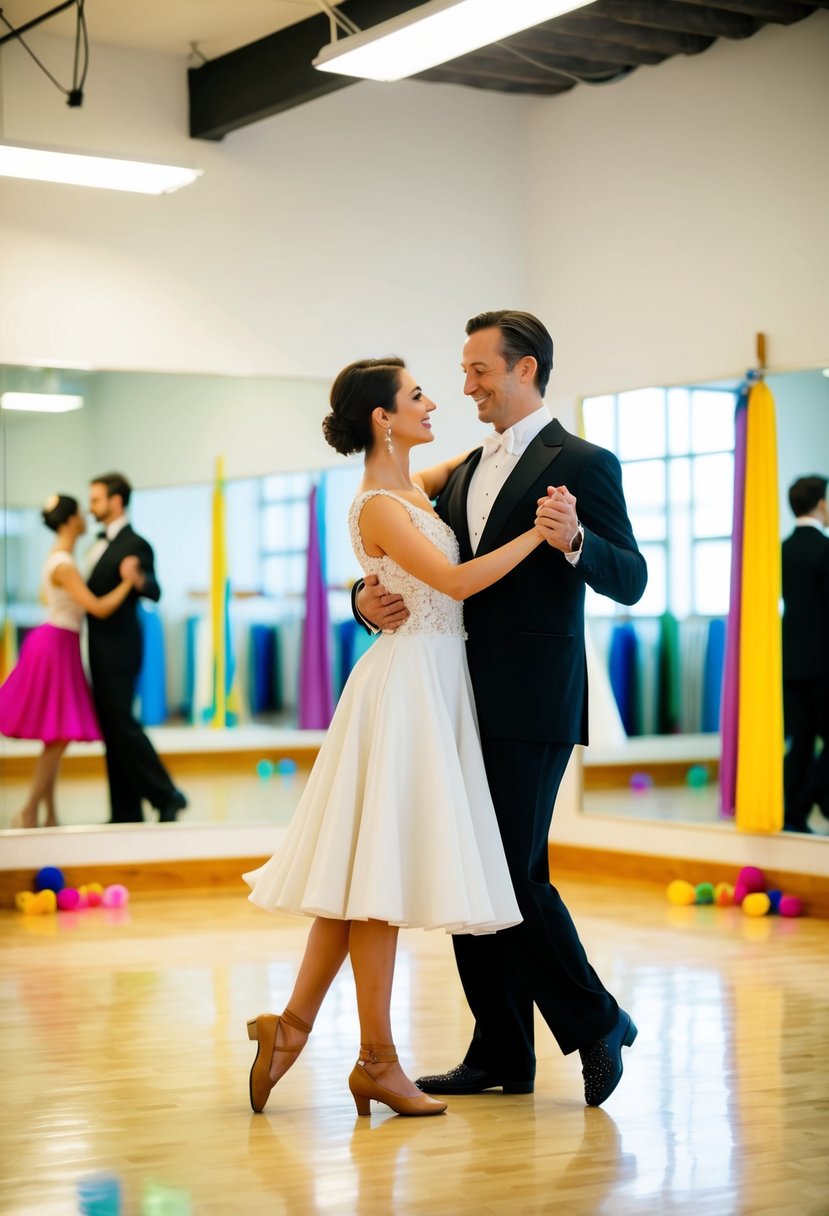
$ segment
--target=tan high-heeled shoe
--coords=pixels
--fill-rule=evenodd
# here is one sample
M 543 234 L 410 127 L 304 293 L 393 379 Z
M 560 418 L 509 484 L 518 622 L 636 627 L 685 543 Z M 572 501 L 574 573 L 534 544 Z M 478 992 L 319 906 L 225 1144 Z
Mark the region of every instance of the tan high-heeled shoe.
M 309 1035 L 313 1028 L 286 1008 L 281 1015 L 263 1014 L 247 1022 L 248 1035 L 249 1039 L 258 1043 L 258 1050 L 250 1072 L 249 1085 L 250 1103 L 254 1113 L 261 1113 L 276 1083 L 270 1079 L 270 1070 L 273 1052 L 278 1051 L 298 1055 L 304 1044 L 294 1047 L 281 1046 L 275 1042 L 280 1022 Z
M 350 1075 L 348 1082 L 359 1116 L 370 1116 L 370 1100 L 382 1102 L 399 1114 L 406 1116 L 427 1116 L 441 1114 L 447 1109 L 447 1104 L 424 1094 L 417 1098 L 404 1097 L 384 1088 L 365 1069 L 365 1063 L 393 1063 L 399 1059 L 393 1045 L 361 1045 L 359 1058 Z

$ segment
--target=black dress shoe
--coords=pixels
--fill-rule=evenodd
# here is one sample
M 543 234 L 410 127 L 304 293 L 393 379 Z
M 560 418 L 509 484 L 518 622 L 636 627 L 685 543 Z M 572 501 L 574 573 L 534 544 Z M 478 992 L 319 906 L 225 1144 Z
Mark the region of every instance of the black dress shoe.
M 579 1050 L 583 1067 L 585 1101 L 588 1106 L 601 1106 L 616 1088 L 622 1076 L 623 1068 L 621 1052 L 622 1046 L 631 1046 L 637 1035 L 637 1028 L 628 1014 L 620 1009 L 616 1026 L 609 1033 L 589 1047 Z
M 159 822 L 164 823 L 175 822 L 177 817 L 178 812 L 186 808 L 188 804 L 187 799 L 182 791 L 175 789 L 174 796 L 169 803 L 162 807 L 158 807 Z
M 492 1075 L 485 1070 L 461 1064 L 442 1074 L 428 1075 L 417 1078 L 414 1082 L 423 1092 L 455 1095 L 476 1094 L 492 1088 L 501 1088 L 505 1094 L 519 1094 L 533 1093 L 534 1081 L 507 1081 Z

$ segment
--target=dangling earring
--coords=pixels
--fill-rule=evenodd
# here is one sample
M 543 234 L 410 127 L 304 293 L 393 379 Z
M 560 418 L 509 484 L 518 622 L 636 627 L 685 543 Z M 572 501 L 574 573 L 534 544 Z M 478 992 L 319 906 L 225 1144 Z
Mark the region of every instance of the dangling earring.
M 387 453 L 389 456 L 393 455 L 394 447 L 393 449 L 392 434 L 392 430 L 390 426 L 386 429 L 385 438 L 385 444 Z

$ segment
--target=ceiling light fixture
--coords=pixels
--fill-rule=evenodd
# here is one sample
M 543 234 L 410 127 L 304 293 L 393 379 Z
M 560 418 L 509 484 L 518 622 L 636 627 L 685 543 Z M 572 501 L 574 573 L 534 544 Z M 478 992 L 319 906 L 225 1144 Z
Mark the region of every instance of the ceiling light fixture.
M 506 0 L 433 0 L 410 11 L 369 29 L 332 42 L 321 50 L 313 65 L 323 71 L 386 82 L 399 80 L 453 59 L 587 4 L 591 0 L 521 0 L 511 3 Z
M 193 182 L 202 175 L 202 170 L 170 165 L 37 148 L 3 141 L 0 145 L 0 176 L 158 195 L 172 192 Z
M 84 399 L 81 395 L 23 392 L 5 392 L 0 397 L 0 407 L 4 410 L 51 413 L 63 413 L 77 410 L 83 407 Z

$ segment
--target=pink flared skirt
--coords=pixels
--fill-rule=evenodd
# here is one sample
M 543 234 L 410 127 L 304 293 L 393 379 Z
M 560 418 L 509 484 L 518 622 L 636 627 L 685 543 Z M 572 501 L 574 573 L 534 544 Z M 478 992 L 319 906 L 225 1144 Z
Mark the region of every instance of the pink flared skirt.
M 102 739 L 91 694 L 82 665 L 79 634 L 46 623 L 32 631 L 23 643 L 18 663 L 0 689 L 0 734 L 13 738 L 40 740 L 46 743 L 60 741 L 96 741 Z

